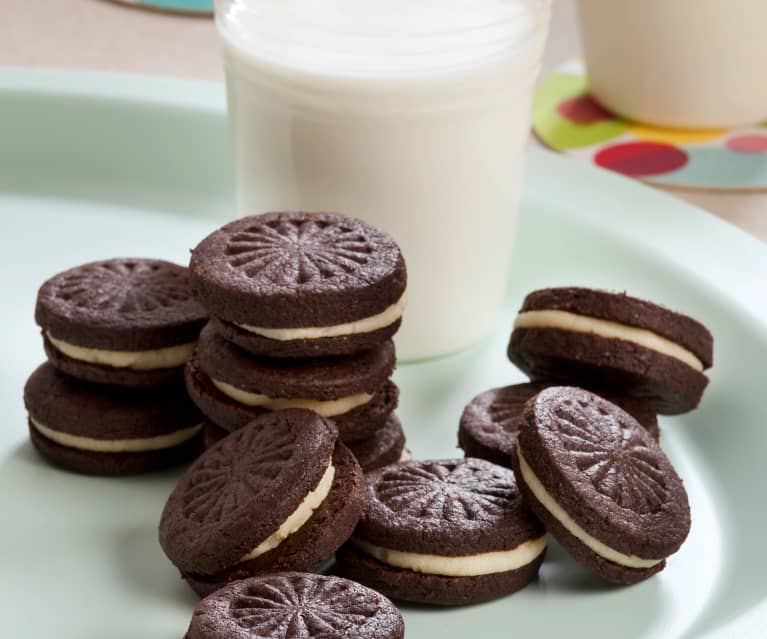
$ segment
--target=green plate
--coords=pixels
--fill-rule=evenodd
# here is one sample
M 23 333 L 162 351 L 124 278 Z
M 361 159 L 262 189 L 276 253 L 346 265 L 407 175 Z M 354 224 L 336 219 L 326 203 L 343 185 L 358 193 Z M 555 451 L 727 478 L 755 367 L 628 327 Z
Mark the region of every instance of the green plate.
M 44 357 L 33 314 L 36 287 L 48 276 L 81 261 L 119 255 L 158 256 L 185 263 L 189 248 L 212 229 L 235 216 L 222 86 L 159 78 L 5 70 L 0 73 L 0 284 L 3 328 L 0 343 L 0 400 L 5 411 L 0 437 L 0 602 L 3 638 L 46 639 L 178 639 L 185 632 L 195 600 L 160 551 L 156 531 L 159 513 L 177 475 L 172 473 L 128 479 L 85 478 L 61 472 L 42 464 L 28 443 L 21 395 L 25 378 Z M 767 554 L 764 549 L 767 431 L 764 402 L 767 355 L 767 250 L 761 243 L 705 213 L 635 183 L 538 150 L 531 153 L 506 312 L 495 334 L 470 350 L 453 357 L 400 367 L 395 376 L 403 391 L 399 413 L 417 457 L 456 456 L 456 427 L 462 407 L 476 392 L 522 379 L 504 356 L 514 310 L 526 292 L 540 286 L 574 284 L 623 289 L 690 313 L 705 322 L 716 336 L 716 364 L 700 411 L 662 421 L 663 443 L 687 484 L 693 512 L 692 535 L 664 572 L 639 586 L 608 588 L 582 570 L 553 543 L 539 581 L 514 596 L 485 605 L 448 610 L 404 607 L 408 639 L 485 637 L 650 638 L 762 639 L 767 636 Z

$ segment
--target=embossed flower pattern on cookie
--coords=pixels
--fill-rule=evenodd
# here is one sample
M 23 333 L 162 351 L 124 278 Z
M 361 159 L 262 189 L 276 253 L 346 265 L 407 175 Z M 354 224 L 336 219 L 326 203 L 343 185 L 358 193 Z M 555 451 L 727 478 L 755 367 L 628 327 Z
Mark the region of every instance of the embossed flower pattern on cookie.
M 365 236 L 351 225 L 307 217 L 301 218 L 280 218 L 267 221 L 235 233 L 229 240 L 226 250 L 230 265 L 242 271 L 250 278 L 275 283 L 291 283 L 305 285 L 339 277 L 356 277 L 360 266 L 367 263 L 373 248 Z
M 518 397 L 514 397 L 507 393 L 500 392 L 494 398 L 487 408 L 487 414 L 493 427 L 486 428 L 489 431 L 494 431 L 499 428 L 509 433 L 516 433 L 518 429 L 518 419 L 525 402 Z
M 52 295 L 58 301 L 86 311 L 117 311 L 124 315 L 140 315 L 192 300 L 185 271 L 169 268 L 161 262 L 149 260 L 116 259 L 85 265 L 70 272 L 53 281 Z
M 565 399 L 553 409 L 557 433 L 563 446 L 572 457 L 577 468 L 588 477 L 595 489 L 623 508 L 642 514 L 657 512 L 669 498 L 663 472 L 659 466 L 659 450 L 653 446 L 647 433 L 629 423 L 627 414 L 624 421 L 615 410 L 607 410 L 602 404 L 604 400 L 593 403 L 582 400 Z
M 354 631 L 369 622 L 379 612 L 379 601 L 375 593 L 354 583 L 338 579 L 305 575 L 281 576 L 277 575 L 247 585 L 231 605 L 231 614 L 237 625 L 250 631 L 252 636 L 273 639 L 308 639 L 318 637 L 355 636 Z
M 293 431 L 285 430 L 277 436 L 266 437 L 263 432 L 256 429 L 247 429 L 235 433 L 222 441 L 217 448 L 208 451 L 192 476 L 188 490 L 184 494 L 183 512 L 186 517 L 202 523 L 222 521 L 231 513 L 237 510 L 264 489 L 264 485 L 278 473 L 293 453 L 295 438 Z
M 506 470 L 472 459 L 449 461 L 413 462 L 395 466 L 386 472 L 375 486 L 376 498 L 397 514 L 432 520 L 460 521 L 496 518 L 505 515 L 514 506 L 517 493 L 513 478 Z

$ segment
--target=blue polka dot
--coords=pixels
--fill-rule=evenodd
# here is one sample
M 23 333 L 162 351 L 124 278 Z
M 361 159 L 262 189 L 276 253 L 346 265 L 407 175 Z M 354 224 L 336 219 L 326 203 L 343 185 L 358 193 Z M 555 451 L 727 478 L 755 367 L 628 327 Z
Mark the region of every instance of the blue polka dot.
M 734 152 L 727 149 L 710 147 L 697 148 L 693 147 L 685 147 L 689 160 L 686 165 L 672 174 L 653 176 L 653 182 L 679 185 L 721 188 L 767 188 L 767 154 L 751 154 Z
M 184 11 L 204 13 L 211 13 L 213 10 L 213 0 L 139 0 L 138 4 L 151 7 L 180 11 Z

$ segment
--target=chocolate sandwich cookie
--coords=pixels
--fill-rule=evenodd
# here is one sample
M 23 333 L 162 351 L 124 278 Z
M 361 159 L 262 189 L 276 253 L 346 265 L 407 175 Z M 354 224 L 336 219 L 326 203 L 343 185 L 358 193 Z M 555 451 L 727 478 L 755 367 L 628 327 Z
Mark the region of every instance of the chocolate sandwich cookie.
M 362 585 L 339 577 L 293 572 L 286 572 L 246 579 L 229 585 L 203 599 L 196 607 L 185 639 L 342 639 L 404 639 L 404 622 L 398 610 L 386 597 Z
M 218 334 L 211 324 L 203 328 L 198 346 L 187 367 L 187 383 L 190 395 L 209 419 L 225 429 L 236 430 L 265 412 L 287 408 L 307 408 L 335 421 L 344 441 L 355 441 L 367 438 L 383 425 L 397 404 L 398 390 L 388 379 L 394 369 L 395 355 L 393 343 L 388 341 L 377 347 L 351 356 L 330 358 L 296 359 L 256 358 L 238 348 Z
M 203 433 L 204 445 L 206 449 L 210 448 L 228 435 L 229 431 L 223 429 L 212 422 L 206 421 L 203 426 Z
M 84 380 L 99 383 L 132 386 L 152 386 L 180 380 L 185 362 L 193 349 L 199 333 L 206 321 L 206 312 L 192 296 L 186 268 L 160 260 L 136 259 L 114 259 L 90 263 L 62 272 L 45 282 L 38 291 L 35 318 L 42 329 L 45 350 L 50 362 L 65 373 Z
M 166 503 L 159 527 L 160 543 L 165 553 L 195 591 L 204 596 L 229 582 L 259 574 L 284 570 L 314 570 L 333 554 L 352 532 L 362 510 L 364 485 L 362 472 L 352 453 L 338 441 L 338 433 L 333 423 L 308 410 L 291 409 L 268 414 L 230 435 L 203 453 L 182 477 Z
M 694 319 L 652 303 L 623 294 L 584 288 L 556 288 L 536 291 L 527 296 L 516 319 L 508 350 L 509 359 L 533 379 L 606 390 L 619 394 L 627 394 L 647 399 L 656 411 L 663 414 L 683 413 L 697 407 L 708 381 L 703 371 L 711 367 L 713 358 L 713 337 L 705 327 Z
M 369 438 L 347 444 L 348 448 L 354 455 L 364 472 L 368 472 L 386 465 L 410 460 L 410 453 L 405 447 L 405 435 L 399 419 L 393 413 L 381 427 Z M 206 422 L 204 428 L 204 436 L 205 448 L 209 448 L 228 435 L 228 431 L 210 422 Z
M 254 354 L 272 357 L 315 357 L 352 354 L 375 346 L 391 338 L 399 327 L 405 303 L 406 267 L 399 248 L 389 235 L 360 220 L 329 213 L 277 212 L 243 218 L 228 224 L 205 238 L 193 251 L 190 266 L 193 287 L 199 299 L 215 319 L 216 327 L 226 338 Z
M 466 456 L 481 458 L 506 467 L 510 467 L 523 409 L 527 401 L 543 390 L 553 385 L 541 382 L 519 384 L 496 388 L 486 391 L 474 397 L 464 410 L 460 420 L 458 435 L 458 444 L 464 451 Z M 618 396 L 602 393 L 603 397 L 617 404 L 638 420 L 657 441 L 660 434 L 656 413 L 645 400 L 628 396 Z
M 402 455 L 409 459 L 409 454 L 405 447 L 406 438 L 400 420 L 396 415 L 392 414 L 381 428 L 376 431 L 372 436 L 364 440 L 349 443 L 348 446 L 357 459 L 364 472 L 369 472 L 378 468 L 405 460 Z
M 352 538 L 336 554 L 338 574 L 365 584 L 394 599 L 430 604 L 451 605 L 471 604 L 498 598 L 522 588 L 535 578 L 545 553 L 547 539 L 544 528 L 524 505 L 512 471 L 479 459 L 414 461 L 388 466 L 369 473 L 366 478 L 365 509 Z
M 656 442 L 636 420 L 617 406 L 592 393 L 572 387 L 550 387 L 526 404 L 512 464 L 525 500 L 549 531 L 580 563 L 608 581 L 619 584 L 630 584 L 643 580 L 665 568 L 665 558 L 677 551 L 687 536 L 690 528 L 690 514 L 687 495 L 681 480 Z
M 24 400 L 29 419 L 29 430 L 32 443 L 43 456 L 55 465 L 80 473 L 102 475 L 120 475 L 141 473 L 166 467 L 191 459 L 202 451 L 202 416 L 188 397 L 182 383 L 168 384 L 156 389 L 130 389 L 119 387 L 105 387 L 84 382 L 61 373 L 47 362 L 41 366 L 29 377 L 24 390 Z

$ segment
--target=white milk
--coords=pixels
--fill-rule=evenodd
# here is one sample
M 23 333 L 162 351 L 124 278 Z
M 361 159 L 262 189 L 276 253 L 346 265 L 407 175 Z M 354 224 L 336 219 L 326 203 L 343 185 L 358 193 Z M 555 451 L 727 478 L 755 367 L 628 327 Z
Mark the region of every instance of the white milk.
M 579 0 L 582 37 L 592 93 L 609 109 L 631 119 L 669 127 L 696 128 L 717 128 L 740 124 L 752 124 L 767 118 L 767 82 L 764 77 L 767 66 L 767 0 L 592 0 Z
M 504 298 L 534 86 L 548 17 L 548 0 L 230 0 L 217 6 L 217 23 L 223 40 L 231 126 L 235 149 L 239 205 L 242 215 L 274 210 L 334 211 L 365 219 L 391 233 L 402 248 L 408 267 L 408 306 L 397 342 L 399 356 L 410 360 L 453 352 L 478 340 L 492 328 Z

